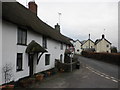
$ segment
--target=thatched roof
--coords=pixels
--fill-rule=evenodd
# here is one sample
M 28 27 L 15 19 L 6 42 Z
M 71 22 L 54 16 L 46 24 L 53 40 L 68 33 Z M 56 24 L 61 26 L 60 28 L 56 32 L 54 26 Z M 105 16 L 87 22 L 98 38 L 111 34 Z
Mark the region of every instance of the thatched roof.
M 60 33 L 59 33 L 53 28 L 47 24 L 45 23 L 38 17 L 37 16 L 36 14 L 32 12 L 28 9 L 19 3 L 17 2 L 3 2 L 2 5 L 2 19 L 10 22 L 17 25 L 18 26 L 23 26 L 29 28 L 29 29 L 34 31 L 40 34 L 55 40 L 61 42 L 65 43 L 66 44 L 72 45 L 69 40 L 69 39 L 65 37 L 65 36 Z

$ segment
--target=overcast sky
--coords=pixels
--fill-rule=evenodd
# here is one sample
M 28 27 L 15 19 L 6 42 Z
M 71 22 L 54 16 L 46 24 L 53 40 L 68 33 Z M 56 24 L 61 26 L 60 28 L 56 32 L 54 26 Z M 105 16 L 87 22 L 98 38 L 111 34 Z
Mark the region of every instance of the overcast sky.
M 84 40 L 88 39 L 88 35 L 90 32 L 91 36 L 91 38 L 94 42 L 96 39 L 100 39 L 102 34 L 105 34 L 105 38 L 111 42 L 112 44 L 113 45 L 117 47 L 118 45 L 118 1 L 120 0 L 35 0 L 38 6 L 38 14 L 39 18 L 45 22 L 49 25 L 53 27 L 54 27 L 55 24 L 59 22 L 59 17 L 58 12 L 61 13 L 60 17 L 61 33 L 75 40 L 78 39 L 81 41 Z M 16 0 L 18 1 L 25 6 L 26 6 L 26 2 L 28 2 L 31 0 Z

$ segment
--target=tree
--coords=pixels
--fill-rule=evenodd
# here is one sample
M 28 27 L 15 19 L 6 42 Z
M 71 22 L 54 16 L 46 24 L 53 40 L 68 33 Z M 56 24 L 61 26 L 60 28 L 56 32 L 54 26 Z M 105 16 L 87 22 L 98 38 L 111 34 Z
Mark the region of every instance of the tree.
M 111 48 L 111 53 L 117 53 L 117 47 L 113 46 Z
M 13 75 L 12 70 L 13 68 L 11 64 L 5 64 L 2 69 L 3 73 L 4 81 L 5 79 L 5 83 L 6 85 L 9 81 L 10 82 L 11 79 Z

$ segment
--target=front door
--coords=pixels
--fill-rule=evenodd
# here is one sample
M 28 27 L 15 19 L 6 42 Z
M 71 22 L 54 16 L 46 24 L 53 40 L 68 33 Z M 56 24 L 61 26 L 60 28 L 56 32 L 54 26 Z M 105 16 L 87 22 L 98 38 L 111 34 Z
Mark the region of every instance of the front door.
M 31 77 L 34 73 L 33 72 L 33 64 L 34 54 L 29 54 L 29 74 Z

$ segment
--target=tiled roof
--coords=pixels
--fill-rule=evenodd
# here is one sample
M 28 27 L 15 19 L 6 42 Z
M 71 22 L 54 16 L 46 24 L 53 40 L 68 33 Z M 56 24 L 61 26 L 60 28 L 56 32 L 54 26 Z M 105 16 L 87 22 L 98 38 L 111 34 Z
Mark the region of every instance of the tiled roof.
M 82 45 L 83 45 L 89 40 L 92 42 L 95 43 L 90 39 L 87 40 L 85 40 L 81 41 Z
M 103 39 L 106 41 L 110 44 L 111 44 L 107 39 L 103 38 L 101 39 L 97 39 L 95 42 L 95 46 L 97 44 Z

